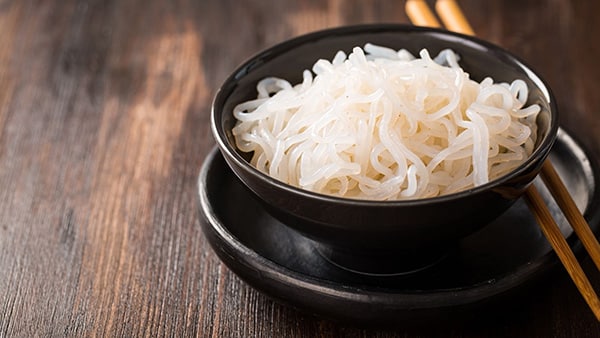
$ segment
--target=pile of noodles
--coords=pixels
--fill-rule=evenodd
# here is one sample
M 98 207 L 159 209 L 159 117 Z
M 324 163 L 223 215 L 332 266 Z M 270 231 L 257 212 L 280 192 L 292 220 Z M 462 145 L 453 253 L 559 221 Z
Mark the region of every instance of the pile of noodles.
M 405 50 L 397 51 L 368 43 L 363 49 L 356 47 L 349 56 L 339 51 L 332 61 L 318 60 L 310 71 L 303 71 L 303 81 L 295 86 L 280 78 L 266 78 L 257 84 L 258 98 L 236 105 L 233 114 L 238 121 L 233 131 L 237 147 L 244 152 L 254 152 L 250 163 L 261 171 L 285 183 L 319 193 L 357 199 L 392 200 L 432 197 L 456 192 L 480 185 L 506 174 L 521 164 L 532 152 L 536 138 L 535 119 L 541 108 L 537 105 L 525 106 L 529 90 L 524 81 L 517 79 L 510 83 L 494 83 L 490 77 L 480 83 L 471 80 L 458 64 L 458 57 L 452 50 L 444 50 L 434 60 L 424 48 L 417 59 Z

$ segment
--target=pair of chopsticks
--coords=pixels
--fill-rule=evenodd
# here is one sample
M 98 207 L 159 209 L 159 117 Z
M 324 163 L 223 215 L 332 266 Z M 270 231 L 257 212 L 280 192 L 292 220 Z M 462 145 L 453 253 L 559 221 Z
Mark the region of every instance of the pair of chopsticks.
M 600 322 L 600 302 L 589 281 L 561 232 L 539 192 L 532 183 L 527 189 L 524 196 L 526 201 L 541 229 L 595 316 Z M 542 167 L 540 174 L 543 181 L 584 246 L 595 264 L 600 270 L 600 245 L 550 161 L 546 160 Z M 444 25 L 448 30 L 470 35 L 476 35 L 459 6 L 455 0 L 436 0 L 435 9 Z M 406 12 L 413 24 L 421 26 L 442 27 L 425 0 L 407 0 L 405 8 Z

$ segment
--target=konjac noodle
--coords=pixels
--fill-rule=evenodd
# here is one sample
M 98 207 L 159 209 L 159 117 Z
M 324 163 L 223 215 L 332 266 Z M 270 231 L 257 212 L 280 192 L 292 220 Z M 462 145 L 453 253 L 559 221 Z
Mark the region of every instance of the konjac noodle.
M 527 106 L 528 88 L 524 81 L 516 79 L 511 83 L 495 83 L 490 77 L 476 83 L 459 65 L 459 56 L 451 50 L 444 50 L 432 59 L 426 49 L 421 50 L 417 58 L 406 51 L 368 44 L 363 48 L 355 47 L 348 56 L 340 50 L 331 61 L 322 59 L 315 62 L 311 71 L 304 69 L 302 82 L 294 85 L 283 79 L 271 77 L 261 80 L 257 85 L 258 98 L 238 104 L 232 112 L 237 120 L 233 132 L 238 150 L 252 153 L 251 164 L 261 171 L 285 183 L 319 193 L 350 198 L 376 200 L 396 200 L 432 197 L 456 192 L 484 184 L 508 173 L 524 162 L 533 150 L 536 134 L 535 119 L 541 108 L 536 104 Z

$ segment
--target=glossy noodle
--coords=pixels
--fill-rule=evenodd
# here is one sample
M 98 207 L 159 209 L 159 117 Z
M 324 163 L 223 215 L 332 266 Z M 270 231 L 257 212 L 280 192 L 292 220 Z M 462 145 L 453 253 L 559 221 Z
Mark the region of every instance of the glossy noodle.
M 285 183 L 318 193 L 356 199 L 389 200 L 424 198 L 453 193 L 481 185 L 508 173 L 524 162 L 533 150 L 536 134 L 535 119 L 541 108 L 537 105 L 526 106 L 528 88 L 524 81 L 516 79 L 511 83 L 495 83 L 490 77 L 476 83 L 459 65 L 459 57 L 452 50 L 445 50 L 432 59 L 425 48 L 415 57 L 405 50 L 396 51 L 389 48 L 367 44 L 363 49 L 356 46 L 348 56 L 340 50 L 331 61 L 322 59 L 313 64 L 312 71 L 304 70 L 302 82 L 294 85 L 283 79 L 266 77 L 257 84 L 258 98 L 236 105 L 233 113 L 238 122 L 233 130 L 237 148 L 244 152 L 253 152 L 251 162 L 257 169 Z

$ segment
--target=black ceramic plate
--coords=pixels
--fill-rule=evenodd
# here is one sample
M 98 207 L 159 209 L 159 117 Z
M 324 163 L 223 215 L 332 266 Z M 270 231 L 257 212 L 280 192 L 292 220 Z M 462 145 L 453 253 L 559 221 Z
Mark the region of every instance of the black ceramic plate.
M 533 219 L 524 202 L 520 200 L 496 221 L 464 240 L 437 265 L 424 271 L 406 276 L 388 277 L 365 276 L 342 269 L 328 262 L 314 248 L 313 243 L 268 215 L 230 170 L 215 147 L 204 162 L 199 179 L 200 210 L 204 217 L 203 230 L 213 248 L 223 262 L 235 273 L 253 287 L 271 297 L 310 313 L 337 319 L 376 323 L 421 319 L 433 319 L 472 310 L 510 294 L 558 264 L 558 260 Z M 565 131 L 561 131 L 550 156 L 551 160 L 596 233 L 600 217 L 599 176 L 597 163 L 591 161 L 573 139 Z M 575 251 L 580 251 L 580 244 L 541 183 L 536 182 L 568 241 Z

